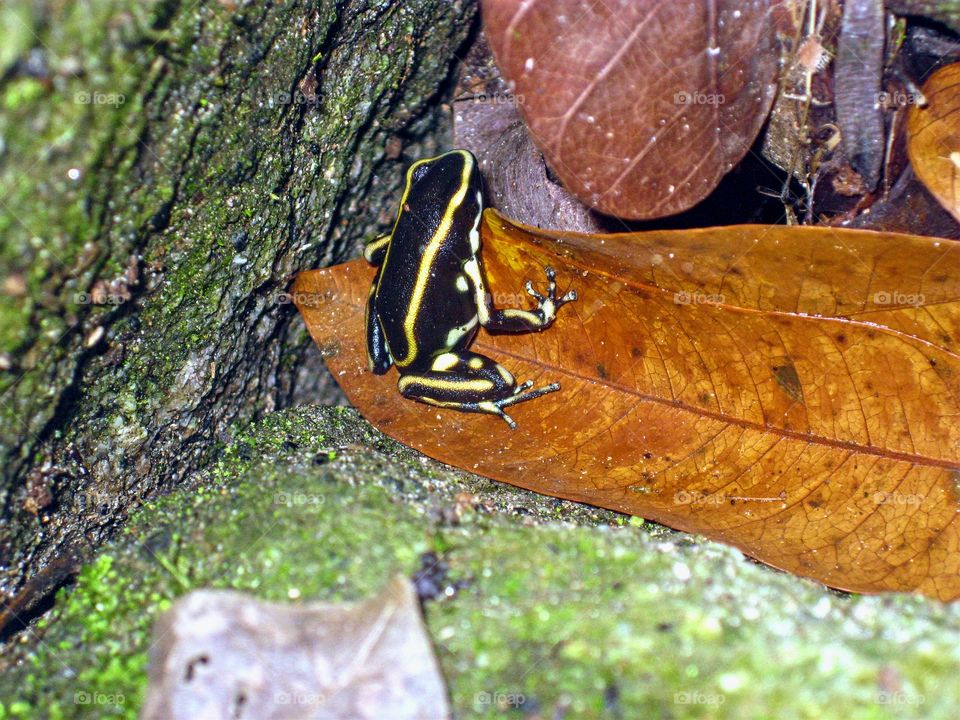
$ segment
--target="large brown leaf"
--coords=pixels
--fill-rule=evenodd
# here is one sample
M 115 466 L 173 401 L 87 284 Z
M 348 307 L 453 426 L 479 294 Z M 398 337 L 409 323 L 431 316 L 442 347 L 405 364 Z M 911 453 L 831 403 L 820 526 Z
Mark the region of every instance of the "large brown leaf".
M 938 70 L 926 82 L 923 87 L 924 105 L 914 104 L 910 109 L 907 128 L 908 135 L 907 146 L 911 163 L 917 176 L 937 199 L 956 219 L 960 222 L 960 91 L 960 63 L 954 63 Z
M 562 289 L 575 287 L 581 299 L 561 311 L 555 326 L 538 335 L 480 335 L 473 348 L 500 360 L 521 379 L 562 383 L 560 391 L 510 409 L 519 426 L 512 432 L 500 419 L 442 410 L 401 399 L 393 372 L 377 378 L 366 370 L 362 309 L 373 271 L 360 261 L 299 275 L 294 297 L 334 376 L 360 411 L 382 431 L 438 460 L 533 490 L 627 512 L 732 544 L 766 563 L 852 591 L 914 590 L 945 600 L 960 597 L 960 354 L 960 244 L 923 237 L 826 228 L 752 226 L 605 236 L 550 233 L 518 227 L 489 210 L 483 220 L 484 258 L 491 291 L 501 305 L 524 305 L 523 279 L 540 280 L 544 264 L 556 266 Z
M 518 105 L 534 139 L 565 186 L 586 203 L 606 213 L 626 218 L 642 219 L 666 216 L 688 208 L 705 197 L 746 153 L 763 124 L 772 103 L 778 59 L 769 0 L 725 1 L 707 3 L 642 0 L 616 3 L 575 0 L 483 0 L 485 33 L 505 78 L 513 82 Z

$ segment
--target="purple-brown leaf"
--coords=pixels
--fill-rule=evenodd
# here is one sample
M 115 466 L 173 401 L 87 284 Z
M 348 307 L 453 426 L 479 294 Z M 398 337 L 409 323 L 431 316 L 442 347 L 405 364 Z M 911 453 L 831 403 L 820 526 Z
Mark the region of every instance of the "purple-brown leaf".
M 705 197 L 748 150 L 768 114 L 774 93 L 777 63 L 770 1 L 687 3 L 638 1 L 617 3 L 576 0 L 483 0 L 486 34 L 505 78 L 511 81 L 533 138 L 560 179 L 576 196 L 598 210 L 624 218 L 644 219 L 666 216 L 687 209 Z

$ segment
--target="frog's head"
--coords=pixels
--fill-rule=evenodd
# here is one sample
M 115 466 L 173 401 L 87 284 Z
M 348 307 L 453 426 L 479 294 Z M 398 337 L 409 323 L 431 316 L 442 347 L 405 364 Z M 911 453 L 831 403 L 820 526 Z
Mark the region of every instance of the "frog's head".
M 465 199 L 472 203 L 478 192 L 482 193 L 482 181 L 476 159 L 472 153 L 466 150 L 453 150 L 438 156 L 418 161 L 409 168 L 407 175 L 407 185 L 404 200 L 406 206 L 416 208 L 446 208 L 454 198 L 458 198 L 461 202 Z

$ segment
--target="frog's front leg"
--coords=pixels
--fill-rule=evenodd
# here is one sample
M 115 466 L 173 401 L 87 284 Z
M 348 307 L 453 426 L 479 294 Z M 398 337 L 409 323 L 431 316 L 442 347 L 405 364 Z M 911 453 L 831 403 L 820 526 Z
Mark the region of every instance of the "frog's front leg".
M 469 279 L 470 287 L 475 295 L 480 324 L 487 330 L 512 333 L 533 332 L 542 330 L 550 326 L 556 318 L 557 310 L 564 305 L 577 299 L 577 293 L 572 290 L 558 298 L 556 294 L 556 274 L 553 268 L 546 266 L 545 271 L 548 281 L 547 296 L 542 295 L 534 289 L 530 280 L 525 283 L 525 291 L 537 301 L 537 307 L 532 310 L 510 309 L 500 310 L 494 307 L 491 296 L 486 290 L 479 263 L 474 257 L 464 264 L 464 272 Z
M 404 397 L 437 406 L 454 408 L 461 411 L 495 414 L 504 419 L 511 428 L 516 428 L 515 422 L 503 411 L 505 407 L 536 398 L 559 389 L 559 385 L 555 383 L 531 391 L 532 380 L 518 384 L 510 372 L 488 357 L 464 350 L 458 353 L 446 352 L 437 356 L 428 369 L 405 372 L 399 379 L 399 390 Z
M 365 245 L 363 251 L 364 258 L 371 264 L 377 266 L 381 266 L 385 257 L 391 238 L 391 234 L 386 234 L 376 238 Z

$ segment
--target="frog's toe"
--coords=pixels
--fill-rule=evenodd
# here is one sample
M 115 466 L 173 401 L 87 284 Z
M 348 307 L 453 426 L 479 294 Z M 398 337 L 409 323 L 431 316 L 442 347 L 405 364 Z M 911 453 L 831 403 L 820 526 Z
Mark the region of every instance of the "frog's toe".
M 552 383 L 544 387 L 531 390 L 533 383 L 531 379 L 517 385 L 509 396 L 494 400 L 487 400 L 481 401 L 472 406 L 475 410 L 500 416 L 512 429 L 516 429 L 516 424 L 511 417 L 504 412 L 505 407 L 537 398 L 560 389 L 559 383 Z
M 499 401 L 482 401 L 476 406 L 480 411 L 499 416 L 506 422 L 511 429 L 516 429 L 516 422 L 508 415 L 504 412 Z
M 527 280 L 524 285 L 524 287 L 528 295 L 529 295 L 538 301 L 538 303 L 542 303 L 546 298 L 537 291 L 530 280 Z
M 556 272 L 552 267 L 548 266 L 545 270 L 548 281 L 548 290 L 547 297 L 550 299 L 554 299 L 556 295 Z
M 574 290 L 570 290 L 556 301 L 556 306 L 559 307 L 570 302 L 572 302 L 578 299 L 578 293 Z
M 534 399 L 546 394 L 554 392 L 560 389 L 559 383 L 552 383 L 543 387 L 531 390 L 534 381 L 529 380 L 517 386 L 514 392 L 509 396 L 497 402 L 502 407 Z

